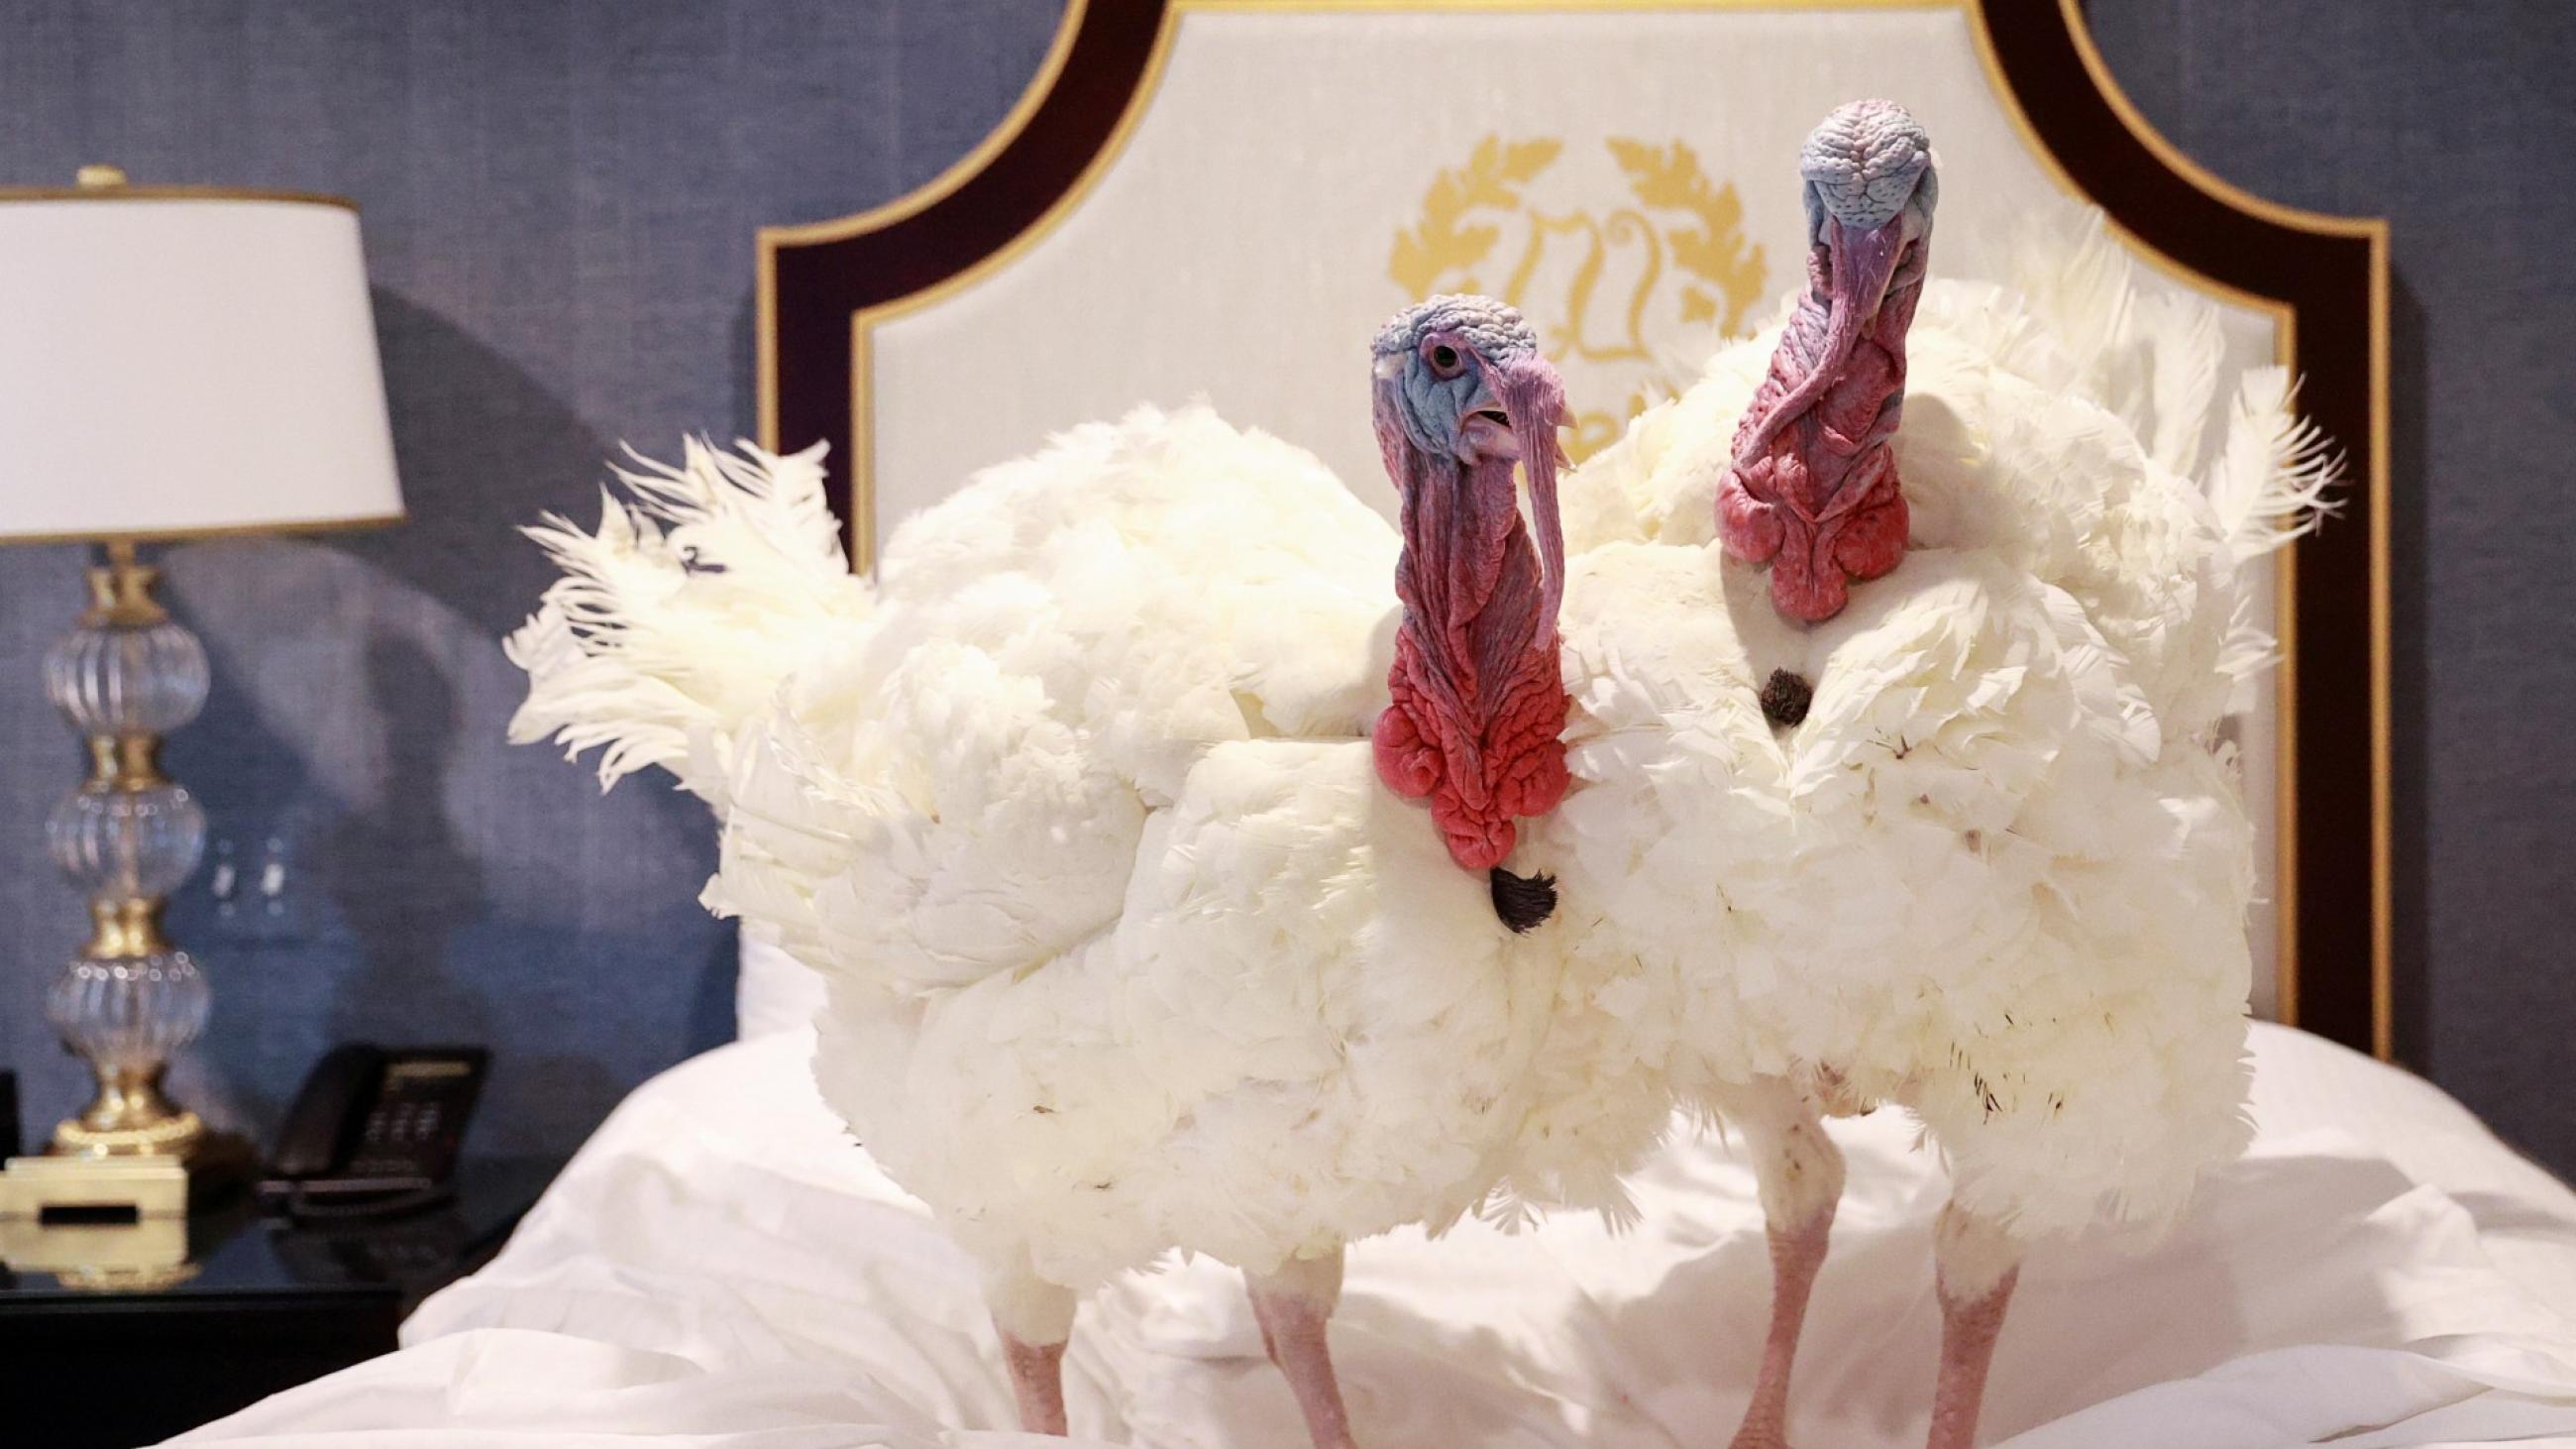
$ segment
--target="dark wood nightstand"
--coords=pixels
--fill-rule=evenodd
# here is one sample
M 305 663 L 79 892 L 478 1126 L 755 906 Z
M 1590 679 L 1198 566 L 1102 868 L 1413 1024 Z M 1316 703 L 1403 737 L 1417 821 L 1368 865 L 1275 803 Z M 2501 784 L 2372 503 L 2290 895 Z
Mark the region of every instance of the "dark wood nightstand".
M 276 1392 L 395 1349 L 397 1326 L 422 1297 L 489 1260 L 561 1165 L 560 1160 L 468 1159 L 458 1173 L 453 1202 L 405 1217 L 290 1224 L 260 1217 L 245 1194 L 189 1220 L 190 1274 L 182 1282 L 120 1290 L 83 1286 L 75 1275 L 0 1269 L 0 1443 L 46 1449 L 136 1449 L 225 1415 Z

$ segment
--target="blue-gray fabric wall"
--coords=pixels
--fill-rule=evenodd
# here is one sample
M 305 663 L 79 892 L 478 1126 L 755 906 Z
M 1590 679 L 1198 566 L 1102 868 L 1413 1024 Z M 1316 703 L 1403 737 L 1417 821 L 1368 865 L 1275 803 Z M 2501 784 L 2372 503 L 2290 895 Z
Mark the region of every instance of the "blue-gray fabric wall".
M 2565 1174 L 2576 1174 L 2576 1085 L 2566 1061 L 2576 1036 L 2576 668 L 2576 611 L 2569 606 L 2565 561 L 2576 534 L 2568 445 L 2576 427 L 2576 43 L 2576 6 L 2537 0 L 2432 5 L 2393 0 L 2092 0 L 2089 17 L 2108 64 L 2151 124 L 2212 171 L 2262 196 L 2323 211 L 2385 215 L 2392 222 L 2394 646 L 2401 1045 L 2407 1055 L 2512 1139 Z
M 219 984 L 217 1019 L 191 1085 L 264 1124 L 319 1050 L 340 1037 L 484 1040 L 499 1050 L 483 1142 L 507 1149 L 569 1148 L 639 1076 L 728 1034 L 731 936 L 690 904 L 711 854 L 700 809 L 642 780 L 602 801 L 584 773 L 499 738 L 520 686 L 494 644 L 544 582 L 534 554 L 503 527 L 542 508 L 588 509 L 598 460 L 620 437 L 666 451 L 679 429 L 748 430 L 751 229 L 851 211 L 931 177 L 996 122 L 1039 61 L 1056 19 L 1048 0 L 713 0 L 130 3 L 0 0 L 0 181 L 62 181 L 83 161 L 115 160 L 137 176 L 339 190 L 363 204 L 411 524 L 376 537 L 193 545 L 172 555 L 172 598 L 210 641 L 217 694 L 169 754 L 249 868 L 275 837 L 289 866 L 282 911 L 217 911 L 200 876 L 173 912 Z M 2224 176 L 2288 203 L 2392 216 L 2396 229 L 2397 650 L 2404 1039 L 2440 1081 L 2561 1171 L 2576 1169 L 2576 1108 L 2558 1061 L 2576 1021 L 2576 882 L 2569 881 L 2576 660 L 2553 569 L 2576 528 L 2557 448 L 2576 422 L 2576 278 L 2561 239 L 2576 233 L 2576 8 L 2541 3 L 2422 6 L 2407 0 L 2094 0 L 2091 18 L 2110 64 L 2154 123 Z M 32 1072 L 32 1126 L 74 1105 L 79 1085 L 36 1010 L 80 916 L 37 848 L 37 822 L 75 772 L 74 750 L 35 692 L 35 663 L 78 599 L 77 554 L 62 548 L 0 552 L 0 832 L 0 1038 L 0 1061 Z
M 0 184 L 64 184 L 82 162 L 114 161 L 139 181 L 203 181 L 345 193 L 361 204 L 409 524 L 374 535 L 193 544 L 170 553 L 168 599 L 206 638 L 216 685 L 201 720 L 172 739 L 166 757 L 254 876 L 273 837 L 288 868 L 280 910 L 216 908 L 205 871 L 175 901 L 171 923 L 216 983 L 215 1019 L 183 1084 L 257 1127 L 271 1126 L 312 1060 L 337 1039 L 486 1041 L 497 1056 L 477 1143 L 495 1150 L 568 1150 L 642 1076 L 731 1035 L 732 933 L 693 904 L 714 855 L 703 808 L 648 778 L 603 799 L 589 773 L 500 736 L 523 685 L 496 646 L 546 581 L 537 554 L 508 527 L 547 508 L 593 517 L 601 461 L 622 438 L 667 455 L 683 428 L 737 436 L 752 429 L 750 339 L 755 226 L 841 215 L 926 182 L 995 126 L 1037 68 L 1057 21 L 1053 0 L 430 0 L 394 5 L 322 0 L 8 0 L 0 5 Z M 41 820 L 78 772 L 76 744 L 40 696 L 37 661 L 82 602 L 77 549 L 0 549 L 0 1062 L 30 1075 L 25 1116 L 36 1134 L 80 1101 L 84 1074 L 55 1047 L 40 1001 L 85 918 L 41 851 Z

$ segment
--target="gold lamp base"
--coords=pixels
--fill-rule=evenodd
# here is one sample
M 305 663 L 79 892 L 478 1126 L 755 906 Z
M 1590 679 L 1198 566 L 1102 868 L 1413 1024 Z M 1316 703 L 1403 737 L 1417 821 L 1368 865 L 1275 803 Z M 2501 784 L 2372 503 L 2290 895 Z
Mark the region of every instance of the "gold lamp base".
M 160 1091 L 157 1072 L 120 1071 L 104 1074 L 98 1095 L 80 1114 L 59 1123 L 48 1153 L 58 1156 L 163 1156 L 185 1159 L 207 1132 L 197 1113 L 175 1107 Z
M 53 1160 L 82 1160 L 104 1163 L 101 1181 L 125 1180 L 112 1175 L 124 1164 L 143 1159 L 169 1162 L 187 1175 L 190 1195 L 198 1200 L 248 1179 L 256 1157 L 245 1139 L 211 1129 L 196 1112 L 174 1106 L 160 1091 L 157 1071 L 114 1073 L 103 1078 L 99 1095 L 82 1113 L 59 1123 L 45 1155 Z M 58 1171 L 77 1172 L 67 1162 Z

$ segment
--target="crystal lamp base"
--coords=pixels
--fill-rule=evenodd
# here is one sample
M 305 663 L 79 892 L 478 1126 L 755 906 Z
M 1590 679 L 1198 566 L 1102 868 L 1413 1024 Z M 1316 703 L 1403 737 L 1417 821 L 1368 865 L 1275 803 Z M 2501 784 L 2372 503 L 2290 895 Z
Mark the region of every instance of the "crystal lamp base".
M 48 843 L 56 862 L 89 902 L 93 931 L 47 994 L 47 1015 L 68 1048 L 89 1062 L 99 1084 L 96 1099 L 57 1129 L 49 1152 L 64 1157 L 171 1157 L 187 1163 L 193 1177 L 201 1162 L 236 1145 L 163 1095 L 164 1065 L 202 1031 L 210 1008 L 209 988 L 193 960 L 164 937 L 161 899 L 188 878 L 198 864 L 206 824 L 200 806 L 158 768 L 159 736 L 191 720 L 207 697 L 208 665 L 200 641 L 150 596 L 156 570 L 138 563 L 131 543 L 110 543 L 106 566 L 90 570 L 91 606 L 45 659 L 47 694 L 88 747 L 90 774 L 48 820 Z
M 85 1109 L 59 1126 L 53 1143 L 56 1153 L 93 1155 L 186 1154 L 205 1130 L 196 1114 L 177 1110 L 159 1090 L 164 1061 L 201 1031 L 211 1003 L 205 981 L 185 951 L 162 949 L 131 957 L 82 956 L 72 961 L 47 995 L 47 1016 L 66 1042 L 93 1066 L 99 1093 Z

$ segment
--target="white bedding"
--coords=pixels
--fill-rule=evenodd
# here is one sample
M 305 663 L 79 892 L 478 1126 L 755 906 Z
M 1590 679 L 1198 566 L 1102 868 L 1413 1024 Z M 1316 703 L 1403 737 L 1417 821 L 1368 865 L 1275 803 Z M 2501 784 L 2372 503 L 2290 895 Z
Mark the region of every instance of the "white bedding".
M 404 1328 L 404 1350 L 271 1399 L 175 1442 L 364 1449 L 662 1449 L 1064 1445 L 1009 1432 L 1010 1398 L 969 1266 L 838 1131 L 804 1073 L 810 1037 L 796 1032 L 743 1041 L 682 1065 L 636 1091 L 591 1140 L 491 1267 L 429 1300 Z M 2576 1195 L 2496 1142 L 2464 1109 L 2419 1080 L 2289 1030 L 2255 1034 L 2257 1142 L 2165 1243 L 2129 1254 L 2095 1241 L 2039 1252 L 2025 1269 L 1990 1388 L 1986 1439 L 2018 1449 L 2261 1449 L 2326 1442 L 2348 1449 L 2503 1441 L 2576 1444 Z M 1707 1446 L 1724 1442 L 1748 1392 L 1767 1301 L 1767 1263 L 1751 1176 L 1721 1142 L 1685 1131 L 1638 1184 L 1646 1226 L 1614 1240 L 1590 1219 L 1565 1218 L 1513 1237 L 1474 1224 L 1432 1244 L 1408 1234 L 1355 1247 L 1333 1341 L 1361 1438 L 1375 1446 Z M 1920 1444 L 1938 1330 L 1928 1244 L 1939 1179 L 1898 1112 L 1835 1126 L 1851 1181 L 1799 1357 L 1791 1432 L 1807 1449 Z M 1066 1365 L 1076 1433 L 1162 1449 L 1298 1449 L 1304 1441 L 1232 1274 L 1203 1261 L 1130 1281 L 1084 1306 Z

